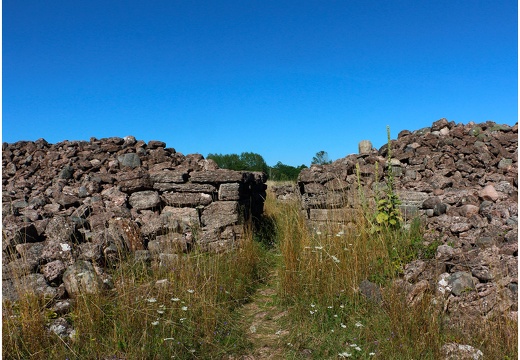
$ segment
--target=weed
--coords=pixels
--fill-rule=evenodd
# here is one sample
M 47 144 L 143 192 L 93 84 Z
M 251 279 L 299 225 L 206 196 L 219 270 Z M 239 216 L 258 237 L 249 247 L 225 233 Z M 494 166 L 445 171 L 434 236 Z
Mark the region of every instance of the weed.
M 394 173 L 392 165 L 392 154 L 391 143 L 390 128 L 387 126 L 387 164 L 385 193 L 383 198 L 376 198 L 377 209 L 373 231 L 380 231 L 384 228 L 399 229 L 403 221 L 399 207 L 401 203 L 394 189 Z M 376 164 L 376 180 L 377 178 L 377 162 Z

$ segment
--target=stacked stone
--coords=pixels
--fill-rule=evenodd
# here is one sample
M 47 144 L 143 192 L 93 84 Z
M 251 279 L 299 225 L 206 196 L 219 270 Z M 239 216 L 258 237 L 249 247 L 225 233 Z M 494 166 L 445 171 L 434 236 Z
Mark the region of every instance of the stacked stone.
M 41 139 L 34 142 L 22 141 L 12 144 L 3 143 L 2 168 L 3 268 L 2 272 L 4 295 L 15 297 L 12 287 L 13 280 L 18 278 L 40 293 L 56 295 L 65 286 L 67 292 L 75 292 L 74 281 L 61 285 L 70 277 L 67 270 L 92 274 L 94 288 L 110 282 L 104 275 L 103 267 L 115 265 L 126 251 L 139 259 L 166 266 L 180 253 L 187 252 L 197 247 L 205 251 L 222 251 L 233 247 L 244 235 L 244 225 L 249 219 L 262 215 L 267 176 L 262 173 L 233 171 L 219 168 L 216 163 L 197 154 L 184 156 L 160 141 L 143 142 L 130 136 L 123 138 L 91 139 L 87 141 L 65 141 L 52 145 Z
M 450 288 L 447 311 L 489 315 L 498 311 L 517 310 L 518 200 L 518 126 L 499 125 L 494 122 L 459 124 L 441 118 L 430 127 L 414 131 L 402 130 L 396 140 L 391 140 L 391 159 L 388 165 L 388 144 L 376 151 L 365 143 L 360 144 L 360 153 L 348 156 L 329 165 L 320 166 L 314 165 L 302 171 L 295 189 L 300 200 L 302 211 L 314 227 L 333 221 L 348 223 L 359 207 L 358 185 L 363 186 L 363 194 L 372 202 L 377 191 L 383 195 L 390 170 L 393 176 L 396 191 L 402 203 L 401 210 L 406 220 L 421 217 L 426 227 L 425 239 L 429 245 L 436 242 L 440 245 L 436 260 L 410 265 L 408 270 L 413 276 L 406 277 L 407 282 L 435 292 L 440 281 Z M 470 292 L 458 292 L 458 284 L 464 280 Z

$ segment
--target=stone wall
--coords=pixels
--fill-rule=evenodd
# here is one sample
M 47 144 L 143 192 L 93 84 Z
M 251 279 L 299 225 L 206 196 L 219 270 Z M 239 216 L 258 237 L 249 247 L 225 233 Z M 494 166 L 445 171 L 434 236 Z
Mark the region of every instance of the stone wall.
M 137 141 L 132 135 L 124 138 L 92 139 L 88 141 L 65 141 L 52 145 L 42 139 L 32 142 L 4 143 L 2 155 L 2 248 L 3 254 L 2 273 L 4 298 L 17 298 L 13 288 L 13 280 L 18 279 L 37 292 L 54 296 L 62 292 L 61 297 L 77 291 L 69 273 L 90 273 L 96 284 L 109 285 L 110 281 L 102 268 L 115 265 L 124 253 L 165 267 L 179 253 L 188 252 L 197 247 L 205 251 L 221 251 L 230 248 L 243 237 L 246 220 L 262 215 L 267 176 L 263 173 L 241 172 L 219 169 L 214 161 L 205 159 L 200 155 L 182 155 L 160 141 Z
M 518 185 L 518 126 L 498 125 L 492 122 L 462 125 L 441 118 L 430 127 L 414 131 L 402 130 L 396 140 L 391 141 L 391 170 L 395 179 L 395 189 L 402 202 L 401 209 L 405 219 L 421 218 L 426 228 L 425 237 L 427 244 L 440 243 L 435 260 L 410 263 L 405 270 L 406 287 L 420 286 L 424 290 L 437 291 L 441 283 L 449 287 L 447 311 L 473 313 L 488 315 L 500 311 L 517 311 Z M 364 196 L 372 202 L 377 191 L 384 189 L 388 174 L 387 165 L 388 145 L 376 151 L 364 141 L 360 146 L 360 153 L 351 155 L 324 166 L 314 165 L 302 171 L 293 190 L 286 186 L 273 188 L 279 199 L 295 199 L 300 202 L 302 211 L 312 226 L 317 228 L 331 221 L 341 222 L 347 227 L 359 204 L 358 183 L 362 183 Z M 462 294 L 453 290 L 462 277 L 477 291 Z

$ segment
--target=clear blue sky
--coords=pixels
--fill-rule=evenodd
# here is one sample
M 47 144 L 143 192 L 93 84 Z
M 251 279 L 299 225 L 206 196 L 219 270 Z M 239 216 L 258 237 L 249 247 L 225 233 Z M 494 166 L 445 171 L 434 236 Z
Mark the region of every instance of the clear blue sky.
M 3 105 L 2 140 L 8 142 L 44 138 L 49 142 L 132 135 L 141 140 L 161 140 L 183 154 L 234 153 L 249 151 L 261 154 L 268 164 L 308 165 L 317 151 L 325 150 L 333 160 L 356 152 L 359 140 L 370 139 L 376 148 L 386 143 L 386 126 L 390 125 L 394 139 L 401 130 L 416 130 L 444 117 L 459 123 L 492 121 L 512 125 L 518 121 L 518 13 L 516 0 L 397 0 L 291 1 L 277 0 L 139 1 L 3 0 Z

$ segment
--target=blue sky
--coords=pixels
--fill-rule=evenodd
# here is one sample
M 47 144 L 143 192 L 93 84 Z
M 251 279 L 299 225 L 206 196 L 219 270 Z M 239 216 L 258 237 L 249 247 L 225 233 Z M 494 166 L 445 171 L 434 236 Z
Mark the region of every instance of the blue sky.
M 411 0 L 286 1 L 282 0 L 156 1 L 79 1 L 3 0 L 3 101 L 2 140 L 8 142 L 44 138 L 49 142 L 132 135 L 141 140 L 161 140 L 183 154 L 234 153 L 249 151 L 261 154 L 268 164 L 308 165 L 317 151 L 325 150 L 333 160 L 356 152 L 359 140 L 368 139 L 378 148 L 386 142 L 386 125 L 390 126 L 394 139 L 401 130 L 416 130 L 444 117 L 457 123 L 493 121 L 512 125 L 518 121 L 518 13 L 516 0 L 423 1 Z

